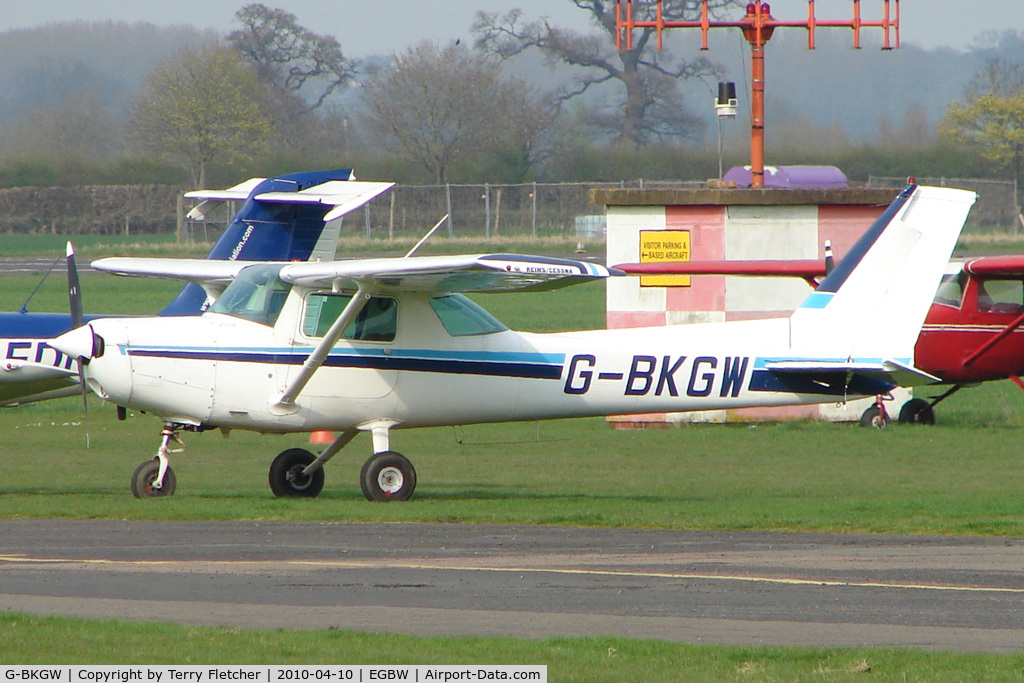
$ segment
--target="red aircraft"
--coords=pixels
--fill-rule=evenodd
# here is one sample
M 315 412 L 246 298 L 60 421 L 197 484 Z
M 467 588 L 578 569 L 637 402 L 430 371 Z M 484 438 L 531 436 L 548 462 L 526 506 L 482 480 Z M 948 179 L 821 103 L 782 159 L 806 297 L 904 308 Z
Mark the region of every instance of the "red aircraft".
M 1024 255 L 976 257 L 951 261 L 941 282 L 915 347 L 915 366 L 938 377 L 943 385 L 952 385 L 947 391 L 931 399 L 913 398 L 901 407 L 898 418 L 900 423 L 935 424 L 935 406 L 964 387 L 987 381 L 1009 378 L 1024 390 L 1020 376 L 1024 371 Z M 698 274 L 801 277 L 813 285 L 831 269 L 830 247 L 826 244 L 826 260 L 766 261 L 717 261 L 620 264 L 614 267 L 633 274 Z M 883 427 L 891 420 L 880 396 L 875 405 L 863 412 L 861 426 Z

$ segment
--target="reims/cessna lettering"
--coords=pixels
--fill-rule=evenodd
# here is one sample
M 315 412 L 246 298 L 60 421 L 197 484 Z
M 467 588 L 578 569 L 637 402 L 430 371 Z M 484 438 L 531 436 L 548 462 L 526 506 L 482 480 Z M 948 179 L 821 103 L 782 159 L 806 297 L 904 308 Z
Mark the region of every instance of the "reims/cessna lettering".
M 586 416 L 831 402 L 936 380 L 914 366 L 914 345 L 937 285 L 975 197 L 971 192 L 909 185 L 798 309 L 787 318 L 546 334 L 512 332 L 461 293 L 550 289 L 622 273 L 584 262 L 507 254 L 381 258 L 333 262 L 231 264 L 213 268 L 211 262 L 104 258 L 94 268 L 123 275 L 177 276 L 203 283 L 216 299 L 204 315 L 178 319 L 140 318 L 94 320 L 54 340 L 52 346 L 81 361 L 86 386 L 107 401 L 162 417 L 164 427 L 157 457 L 140 465 L 131 483 L 137 496 L 170 495 L 177 484 L 168 463 L 169 445 L 182 430 L 242 429 L 275 434 L 329 429 L 341 434 L 319 455 L 297 447 L 281 452 L 270 465 L 269 484 L 277 495 L 316 496 L 324 484 L 323 465 L 361 432 L 371 433 L 373 454 L 363 466 L 359 483 L 368 500 L 407 500 L 416 486 L 416 471 L 406 457 L 390 449 L 390 430 L 398 428 Z
M 232 200 L 243 205 L 207 256 L 211 261 L 303 261 L 309 259 L 332 260 L 335 255 L 342 216 L 390 188 L 394 184 L 355 182 L 352 172 L 347 170 L 301 173 L 269 178 L 254 178 L 226 190 L 200 190 L 188 193 L 187 197 L 204 200 L 192 213 L 193 217 L 202 216 L 207 203 Z M 79 393 L 74 360 L 51 347 L 47 342 L 72 328 L 71 318 L 67 314 L 29 313 L 23 308 L 20 312 L 0 313 L 0 406 L 10 406 Z M 189 284 L 159 315 L 198 315 L 208 306 L 207 293 L 198 284 Z

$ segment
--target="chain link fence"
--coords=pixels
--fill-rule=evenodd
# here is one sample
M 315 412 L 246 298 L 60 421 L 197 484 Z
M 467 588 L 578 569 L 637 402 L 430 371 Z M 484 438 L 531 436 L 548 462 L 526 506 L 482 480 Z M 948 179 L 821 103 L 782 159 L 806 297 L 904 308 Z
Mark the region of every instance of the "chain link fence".
M 345 217 L 343 235 L 362 235 L 369 239 L 419 238 L 445 215 L 450 215 L 447 224 L 439 229 L 437 236 L 486 238 L 503 237 L 566 237 L 584 239 L 604 239 L 604 206 L 589 204 L 589 190 L 596 188 L 651 189 L 705 187 L 707 182 L 646 182 L 642 179 L 617 183 L 505 184 L 455 184 L 420 186 L 401 185 Z M 185 219 L 182 233 L 185 239 L 201 239 L 210 233 L 212 227 Z
M 707 188 L 707 181 L 652 182 L 640 179 L 615 183 L 499 184 L 400 185 L 344 218 L 342 234 L 350 236 L 362 236 L 368 239 L 418 239 L 447 213 L 449 219 L 435 236 L 456 238 L 543 237 L 600 240 L 604 238 L 605 206 L 589 204 L 589 190 L 599 188 L 644 189 Z M 1019 233 L 1024 225 L 1024 220 L 1018 217 L 1015 187 L 1013 181 L 1003 181 L 951 178 L 919 178 L 918 183 L 972 190 L 979 194 L 967 224 L 968 233 Z M 205 241 L 215 238 L 241 204 L 232 201 L 202 222 L 183 218 L 192 205 L 186 202 L 180 208 L 182 239 Z M 870 176 L 867 187 L 899 189 L 906 185 L 906 177 Z
M 985 233 L 1000 232 L 1018 234 L 1024 227 L 1024 219 L 1019 215 L 1015 182 L 1009 181 L 954 178 L 930 178 L 920 177 L 916 179 L 919 184 L 970 190 L 978 194 L 977 200 L 969 215 L 965 228 L 965 233 Z M 868 187 L 879 188 L 901 188 L 906 185 L 906 177 L 887 177 L 869 176 Z

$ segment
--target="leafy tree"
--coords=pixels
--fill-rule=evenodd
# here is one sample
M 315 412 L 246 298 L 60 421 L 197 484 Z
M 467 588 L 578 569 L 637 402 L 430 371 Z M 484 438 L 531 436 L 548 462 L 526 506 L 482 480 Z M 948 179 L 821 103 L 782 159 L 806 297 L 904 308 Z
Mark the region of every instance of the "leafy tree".
M 269 120 L 262 108 L 264 90 L 255 75 L 232 50 L 209 47 L 198 51 L 186 50 L 176 59 L 159 66 L 145 77 L 143 92 L 132 103 L 126 134 L 137 148 L 181 162 L 190 170 L 196 186 L 205 187 L 208 168 L 215 159 L 229 163 L 244 160 L 262 151 L 271 132 Z
M 966 143 L 979 149 L 986 159 L 1009 170 L 1019 192 L 1024 160 L 1024 72 L 1019 65 L 1010 65 L 997 60 L 988 62 L 984 68 L 974 76 L 966 88 L 964 102 L 952 101 L 946 109 L 940 131 L 947 139 Z
M 319 35 L 298 24 L 296 16 L 281 9 L 274 9 L 260 3 L 249 3 L 235 13 L 235 19 L 243 27 L 228 34 L 227 40 L 248 62 L 254 65 L 261 80 L 272 85 L 281 92 L 298 97 L 304 94 L 312 99 L 311 110 L 319 107 L 339 87 L 349 82 L 355 74 L 355 63 L 345 57 L 337 40 L 333 36 Z
M 362 123 L 392 152 L 423 167 L 437 184 L 448 182 L 451 169 L 456 163 L 472 161 L 487 153 L 503 156 L 523 174 L 539 150 L 541 136 L 551 119 L 551 111 L 532 95 L 524 81 L 502 77 L 500 64 L 454 43 L 443 48 L 434 43 L 423 42 L 394 57 L 392 64 L 375 75 L 364 90 L 364 99 L 368 112 Z
M 522 10 L 516 9 L 502 16 L 495 13 L 479 12 L 473 25 L 478 47 L 507 59 L 531 49 L 539 49 L 551 62 L 560 62 L 583 69 L 585 74 L 577 78 L 573 86 L 560 93 L 562 101 L 576 97 L 601 84 L 617 83 L 624 97 L 594 111 L 592 119 L 599 129 L 638 147 L 655 139 L 690 137 L 700 125 L 697 119 L 689 114 L 677 85 L 681 79 L 718 75 L 718 68 L 705 59 L 690 61 L 672 58 L 668 51 L 656 52 L 649 43 L 655 32 L 653 28 L 634 29 L 633 49 L 615 50 L 615 0 L 569 0 L 581 10 L 588 13 L 597 32 L 586 34 L 551 26 L 546 19 L 524 23 Z M 663 15 L 666 20 L 694 19 L 699 16 L 700 0 L 664 0 Z M 654 3 L 633 2 L 634 17 L 639 20 L 654 19 Z M 739 0 L 710 0 L 709 5 L 714 12 L 739 4 Z

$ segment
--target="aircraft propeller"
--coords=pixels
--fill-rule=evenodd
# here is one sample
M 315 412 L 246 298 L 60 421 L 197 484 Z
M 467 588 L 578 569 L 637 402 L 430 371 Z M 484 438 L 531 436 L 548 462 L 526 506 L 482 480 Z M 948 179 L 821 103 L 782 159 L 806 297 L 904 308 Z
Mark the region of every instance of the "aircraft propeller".
M 83 407 L 83 421 L 85 425 L 87 448 L 91 447 L 88 423 L 88 392 L 83 367 L 93 358 L 103 354 L 103 340 L 94 333 L 91 327 L 85 324 L 82 299 L 73 245 L 68 240 L 66 251 L 69 305 L 72 325 L 72 330 L 64 336 L 70 337 L 72 355 L 77 361 L 79 382 L 81 387 Z

